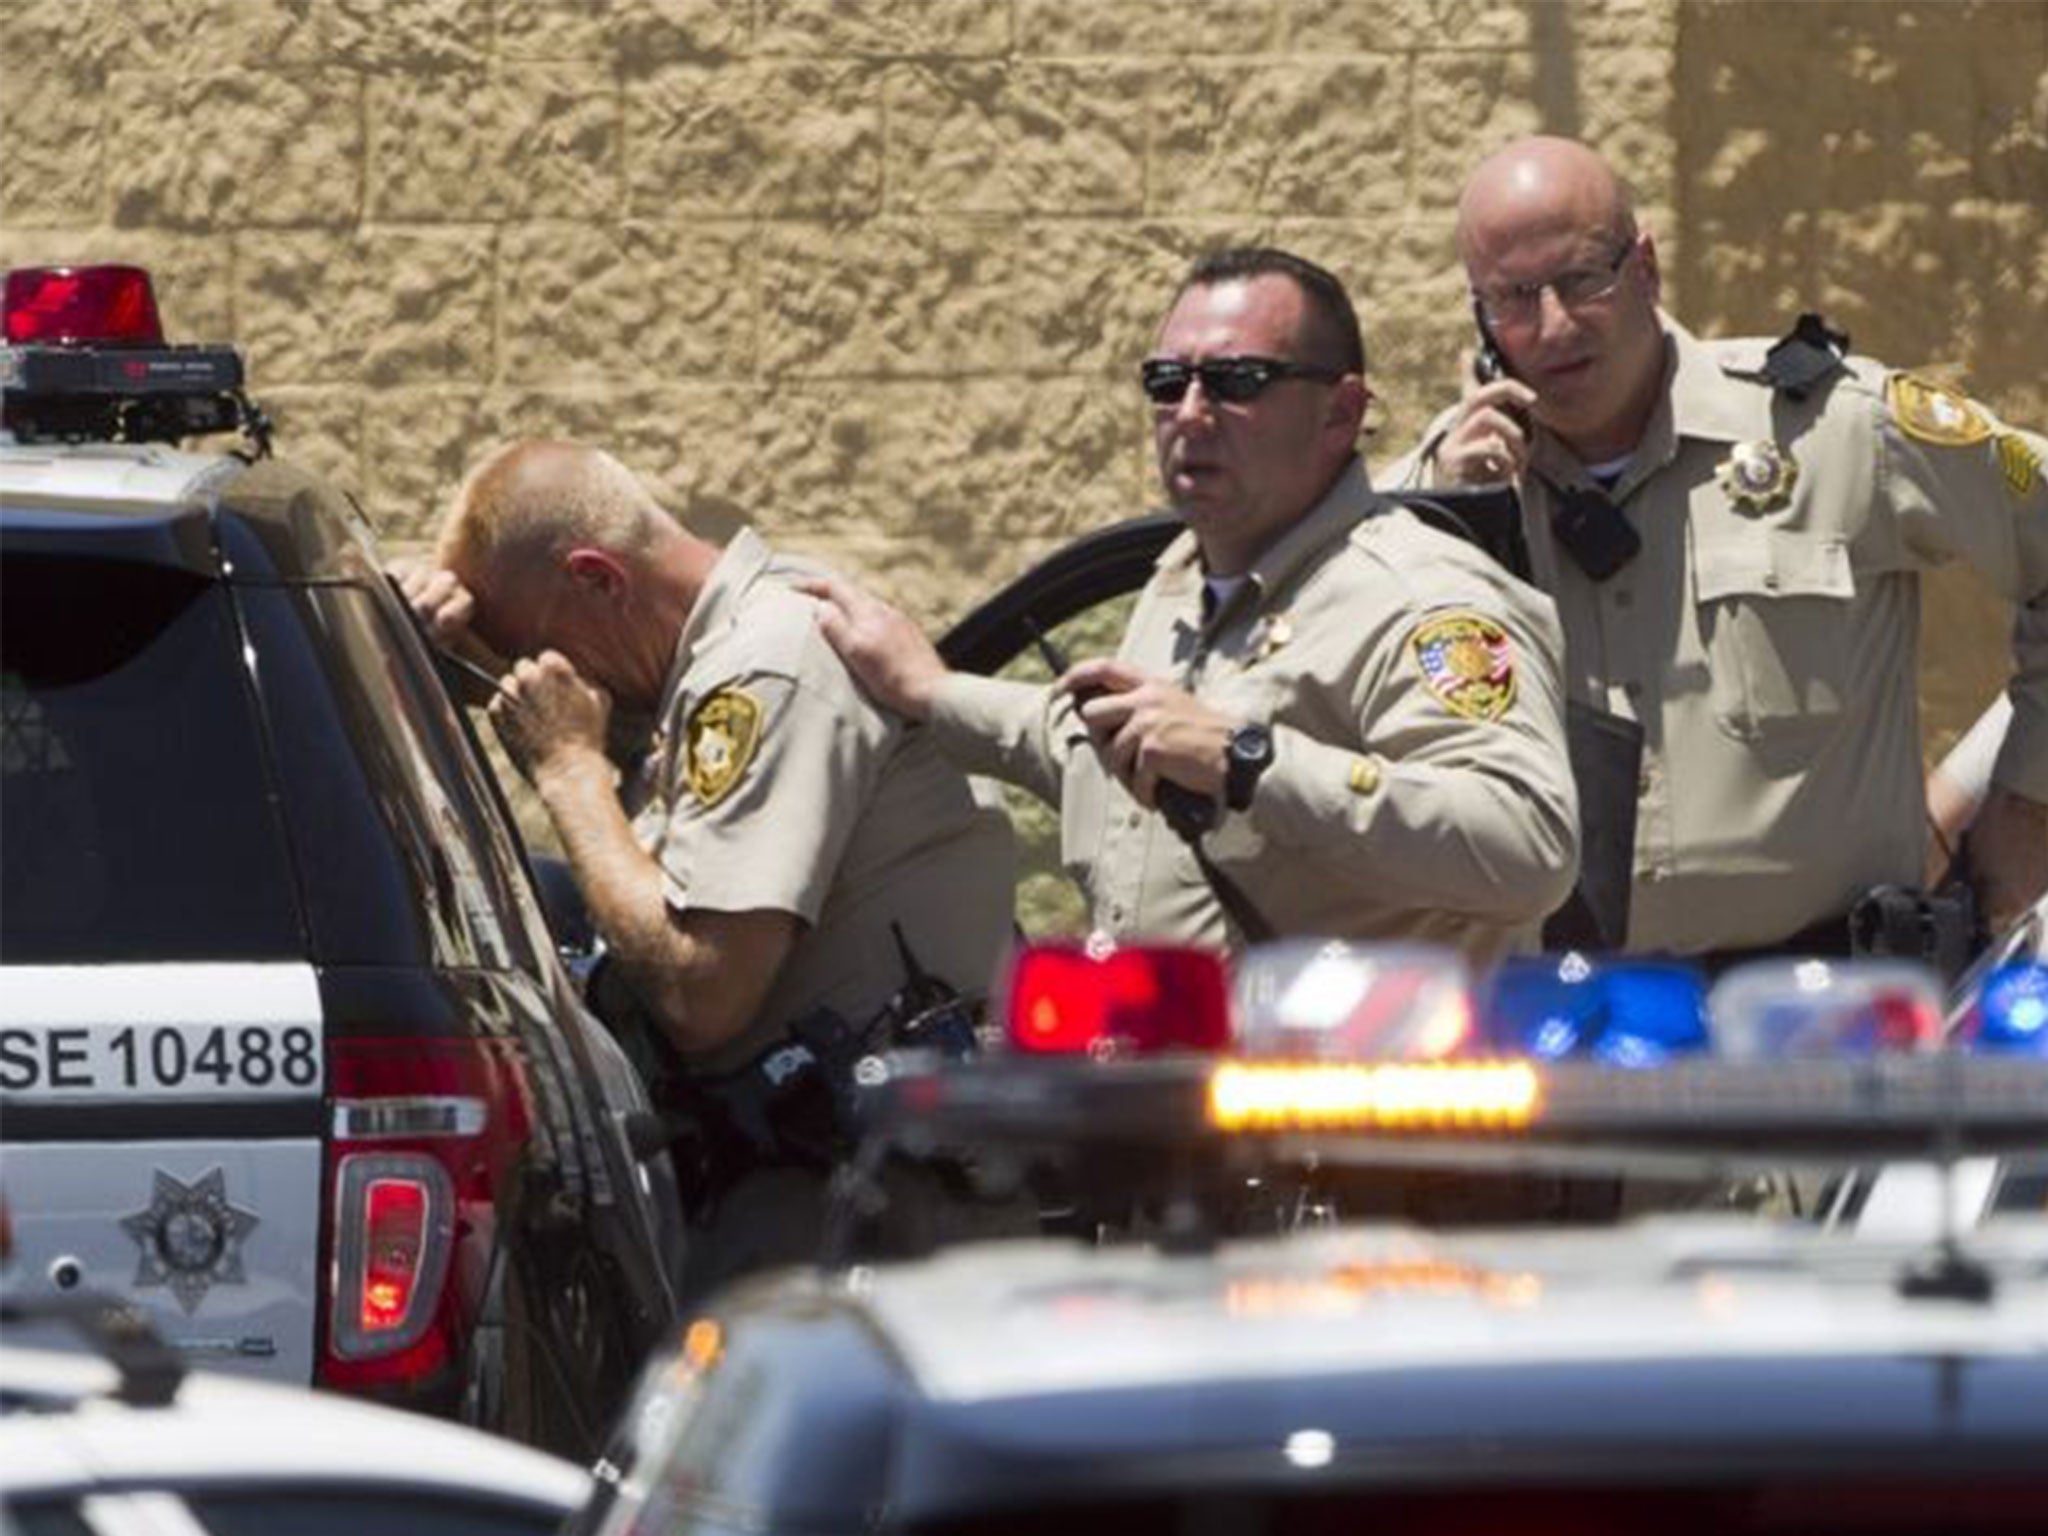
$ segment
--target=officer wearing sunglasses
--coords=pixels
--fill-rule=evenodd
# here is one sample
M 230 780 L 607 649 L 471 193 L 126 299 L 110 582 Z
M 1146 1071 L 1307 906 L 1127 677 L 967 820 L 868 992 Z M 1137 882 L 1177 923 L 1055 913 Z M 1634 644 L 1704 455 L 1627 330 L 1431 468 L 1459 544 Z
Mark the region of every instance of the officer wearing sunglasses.
M 913 623 L 873 597 L 835 582 L 822 585 L 825 632 L 872 691 L 912 718 L 962 767 L 1026 785 L 1060 808 L 1063 853 L 1103 934 L 1235 946 L 1251 938 L 1247 907 L 1270 932 L 1441 941 L 1483 963 L 1526 941 L 1570 889 L 1577 863 L 1577 819 L 1562 727 L 1558 632 L 1549 603 L 1469 545 L 1435 531 L 1373 493 L 1355 450 L 1368 397 L 1358 322 L 1340 283 L 1320 267 L 1277 249 L 1219 251 L 1193 265 L 1139 371 L 1166 501 L 1186 525 L 1139 596 L 1116 657 L 1081 661 L 1050 687 L 950 673 Z
M 1994 932 L 2041 895 L 2048 876 L 2048 444 L 1945 385 L 1851 354 L 1847 338 L 1809 313 L 1782 339 L 1701 340 L 1661 309 L 1657 252 L 1613 170 L 1587 145 L 1545 136 L 1511 143 L 1475 169 L 1460 198 L 1457 235 L 1492 376 L 1471 386 L 1389 478 L 1397 484 L 1517 483 L 1536 578 L 1558 601 L 1577 699 L 1642 722 L 1648 743 L 1640 775 L 1628 948 L 1696 956 L 1717 967 L 1760 953 L 1843 954 L 1862 943 L 1861 898 L 1920 884 L 1929 861 L 1916 688 L 1921 574 L 1960 555 L 2020 609 L 2013 631 L 2012 723 L 1992 770 L 1990 793 L 1966 846 L 1978 900 Z

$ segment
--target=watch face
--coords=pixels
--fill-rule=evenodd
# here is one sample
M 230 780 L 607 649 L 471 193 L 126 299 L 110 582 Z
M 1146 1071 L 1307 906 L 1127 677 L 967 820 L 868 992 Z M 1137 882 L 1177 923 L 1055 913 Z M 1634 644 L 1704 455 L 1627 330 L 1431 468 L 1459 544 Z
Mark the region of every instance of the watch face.
M 1272 754 L 1270 730 L 1264 725 L 1253 723 L 1238 728 L 1231 737 L 1229 747 L 1231 757 L 1240 762 L 1263 767 Z
M 1228 741 L 1225 801 L 1233 810 L 1244 810 L 1249 806 L 1259 777 L 1273 760 L 1273 746 L 1269 727 L 1252 722 L 1235 730 Z

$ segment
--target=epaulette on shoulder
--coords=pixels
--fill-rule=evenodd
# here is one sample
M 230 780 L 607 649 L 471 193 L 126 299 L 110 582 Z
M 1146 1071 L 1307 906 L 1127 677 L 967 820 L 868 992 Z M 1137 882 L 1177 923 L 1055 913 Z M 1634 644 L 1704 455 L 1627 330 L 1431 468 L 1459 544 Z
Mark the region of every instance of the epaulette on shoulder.
M 1816 312 L 1800 313 L 1793 330 L 1773 344 L 1766 354 L 1758 375 L 1774 389 L 1797 401 L 1803 399 L 1819 384 L 1846 369 L 1850 343 L 1848 333 L 1832 327 Z

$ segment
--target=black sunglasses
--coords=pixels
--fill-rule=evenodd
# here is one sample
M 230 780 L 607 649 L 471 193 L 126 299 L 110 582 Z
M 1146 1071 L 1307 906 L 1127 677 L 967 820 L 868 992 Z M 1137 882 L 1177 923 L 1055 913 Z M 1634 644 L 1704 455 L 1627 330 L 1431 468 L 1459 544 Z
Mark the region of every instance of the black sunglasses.
M 1302 378 L 1329 383 L 1344 377 L 1341 370 L 1256 356 L 1214 358 L 1197 364 L 1168 359 L 1147 359 L 1140 364 L 1141 385 L 1148 399 L 1158 405 L 1174 405 L 1182 401 L 1194 379 L 1199 378 L 1206 396 L 1219 402 L 1239 404 L 1254 400 L 1271 384 L 1281 379 Z

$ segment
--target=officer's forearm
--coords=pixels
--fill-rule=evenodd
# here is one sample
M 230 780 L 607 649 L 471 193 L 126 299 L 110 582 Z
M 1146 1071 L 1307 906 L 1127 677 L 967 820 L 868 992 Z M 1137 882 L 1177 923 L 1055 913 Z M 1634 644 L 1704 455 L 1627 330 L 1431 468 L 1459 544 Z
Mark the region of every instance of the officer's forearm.
M 1044 686 L 953 673 L 935 697 L 928 728 L 944 756 L 965 772 L 990 776 L 1020 786 L 1052 804 L 1058 804 L 1063 766 L 1063 750 L 1053 741 L 1052 726 L 1056 719 L 1085 740 L 1085 732 Z
M 742 1031 L 757 1009 L 773 975 L 721 975 L 725 946 L 708 941 L 669 907 L 662 868 L 638 843 L 617 796 L 612 767 L 599 753 L 566 754 L 535 775 L 535 788 L 553 823 L 596 928 L 603 937 L 610 957 L 678 1050 L 687 1054 L 713 1049 Z
M 1276 766 L 1262 778 L 1250 815 L 1268 845 L 1288 851 L 1291 870 L 1314 870 L 1314 879 L 1365 893 L 1385 892 L 1392 881 L 1416 905 L 1510 921 L 1539 920 L 1567 897 L 1578 868 L 1578 836 L 1574 795 L 1561 766 L 1554 781 L 1424 760 L 1398 762 L 1342 749 L 1286 732 Z

